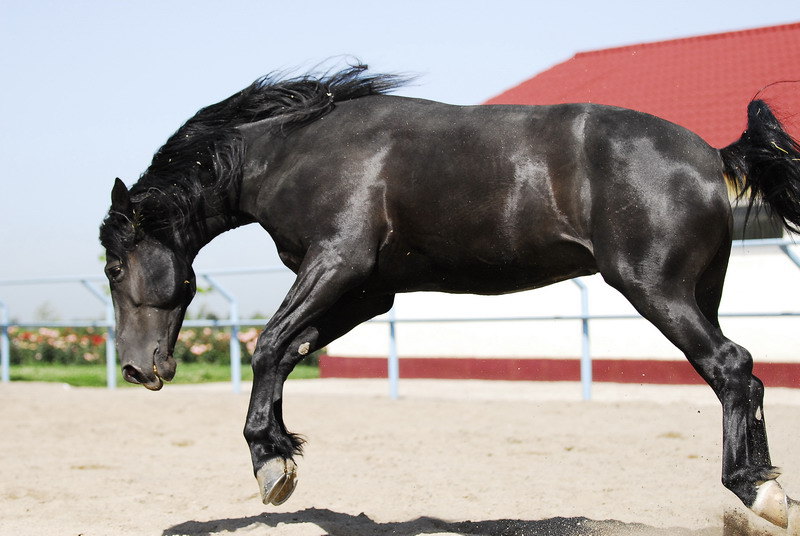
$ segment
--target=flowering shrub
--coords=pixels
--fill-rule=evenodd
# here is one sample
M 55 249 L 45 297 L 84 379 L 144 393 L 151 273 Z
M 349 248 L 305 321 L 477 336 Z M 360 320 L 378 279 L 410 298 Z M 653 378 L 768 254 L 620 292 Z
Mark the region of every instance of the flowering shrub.
M 105 358 L 105 343 L 106 339 L 105 330 L 98 328 L 39 328 L 34 330 L 12 327 L 8 330 L 10 342 L 10 356 L 12 364 L 49 363 L 73 364 L 103 362 Z
M 230 331 L 206 327 L 204 328 L 191 328 L 183 329 L 180 333 L 173 354 L 178 362 L 192 363 L 196 362 L 203 363 L 220 363 L 224 364 L 230 362 Z M 254 327 L 240 329 L 237 337 L 241 348 L 242 362 L 249 364 L 257 343 L 261 330 Z M 304 363 L 314 365 L 318 364 L 318 351 L 306 357 Z
M 230 331 L 205 327 L 203 328 L 191 328 L 183 329 L 180 333 L 173 354 L 177 362 L 196 363 L 228 363 L 230 359 Z M 250 355 L 242 349 L 242 362 L 249 362 Z
M 103 328 L 49 328 L 27 329 L 12 327 L 9 331 L 12 364 L 51 363 L 72 364 L 104 363 L 106 334 Z M 180 332 L 173 355 L 178 362 L 221 363 L 230 363 L 230 331 L 225 329 L 206 328 L 186 328 Z M 242 349 L 242 363 L 249 363 L 260 333 L 259 329 L 253 327 L 242 329 L 237 336 Z

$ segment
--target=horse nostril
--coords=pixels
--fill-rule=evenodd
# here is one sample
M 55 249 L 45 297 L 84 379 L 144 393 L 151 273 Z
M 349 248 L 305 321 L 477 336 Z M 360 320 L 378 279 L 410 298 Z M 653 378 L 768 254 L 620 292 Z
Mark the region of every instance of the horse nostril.
M 132 365 L 125 365 L 122 370 L 123 377 L 127 382 L 135 384 L 143 384 L 143 377 L 141 372 Z

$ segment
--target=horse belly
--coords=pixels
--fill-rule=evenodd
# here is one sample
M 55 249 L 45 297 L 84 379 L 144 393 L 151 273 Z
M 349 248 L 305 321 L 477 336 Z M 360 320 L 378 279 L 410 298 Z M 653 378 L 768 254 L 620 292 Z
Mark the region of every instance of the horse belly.
M 387 282 L 399 292 L 427 290 L 454 293 L 467 293 L 493 295 L 533 289 L 582 275 L 589 275 L 597 271 L 593 255 L 585 245 L 577 241 L 563 240 L 521 250 L 505 250 L 496 246 L 490 249 L 476 250 L 471 244 L 452 242 L 446 246 L 427 248 L 399 242 L 382 250 L 378 260 L 378 274 L 383 283 Z

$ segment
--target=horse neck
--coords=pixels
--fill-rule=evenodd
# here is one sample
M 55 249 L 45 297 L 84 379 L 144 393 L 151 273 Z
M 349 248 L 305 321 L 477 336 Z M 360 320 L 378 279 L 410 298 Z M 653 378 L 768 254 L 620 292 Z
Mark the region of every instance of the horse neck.
M 183 243 L 183 250 L 192 261 L 202 248 L 218 236 L 223 233 L 252 221 L 240 214 L 236 213 L 230 214 L 218 214 L 196 221 L 183 230 L 184 236 L 179 238 Z
M 222 200 L 223 195 L 211 193 L 205 193 L 203 199 L 193 205 L 192 212 L 175 217 L 169 229 L 165 234 L 164 238 L 173 244 L 174 248 L 182 252 L 189 261 L 193 260 L 202 248 L 222 233 L 253 221 L 250 217 L 239 211 L 237 207 Z
M 188 259 L 193 260 L 202 248 L 214 238 L 225 231 L 223 230 L 216 231 L 216 229 L 204 222 L 196 222 L 191 225 L 183 228 L 177 228 L 173 229 L 173 241 L 177 249 L 182 251 Z

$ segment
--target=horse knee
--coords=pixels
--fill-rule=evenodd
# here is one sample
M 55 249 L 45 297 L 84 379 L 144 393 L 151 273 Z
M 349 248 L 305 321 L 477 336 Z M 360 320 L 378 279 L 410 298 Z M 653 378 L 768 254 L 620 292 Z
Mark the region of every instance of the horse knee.
M 251 360 L 252 366 L 254 371 L 263 371 L 274 370 L 282 356 L 281 345 L 277 337 L 271 335 L 269 329 L 265 329 L 259 336 L 256 347 L 253 353 Z
M 257 348 L 251 358 L 251 366 L 255 374 L 262 373 L 274 369 L 275 360 L 276 361 L 274 352 L 272 352 Z
M 304 329 L 298 336 L 291 339 L 282 334 L 271 334 L 268 329 L 262 332 L 252 359 L 254 370 L 260 370 L 277 368 L 282 369 L 288 366 L 292 367 L 306 356 L 319 349 L 317 345 L 319 334 L 317 330 L 313 328 Z

